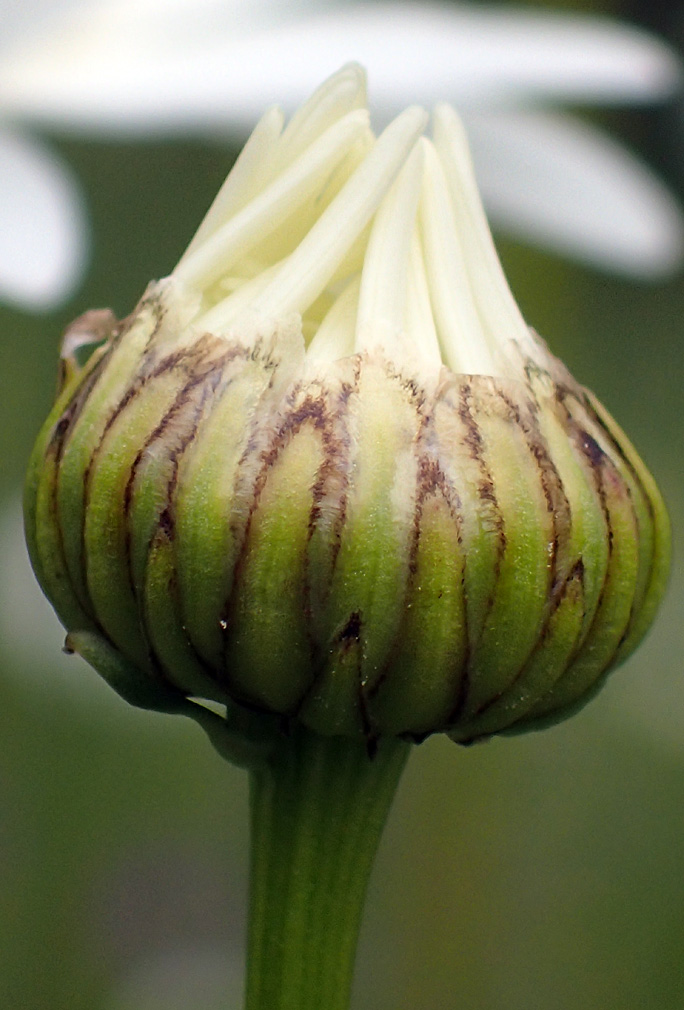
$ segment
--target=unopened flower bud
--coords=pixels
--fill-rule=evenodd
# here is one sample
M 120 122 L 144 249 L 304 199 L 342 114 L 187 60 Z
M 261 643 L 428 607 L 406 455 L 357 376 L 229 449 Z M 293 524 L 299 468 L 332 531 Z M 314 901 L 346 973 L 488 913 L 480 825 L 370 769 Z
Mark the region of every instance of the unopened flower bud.
M 423 135 L 428 116 L 417 107 L 406 110 L 376 139 L 369 128 L 362 73 L 352 66 L 328 81 L 283 129 L 282 114 L 273 108 L 260 122 L 172 276 L 151 285 L 128 320 L 110 323 L 107 339 L 80 369 L 73 359 L 74 333 L 65 345 L 64 387 L 36 445 L 26 489 L 26 527 L 36 575 L 74 641 L 85 634 L 121 659 L 134 691 L 161 690 L 297 720 L 321 734 L 420 737 L 441 730 L 461 742 L 562 718 L 589 697 L 644 636 L 662 593 L 668 562 L 668 520 L 655 484 L 618 426 L 525 324 L 504 280 L 476 188 L 463 131 L 452 109 L 439 105 L 432 118 L 432 140 Z

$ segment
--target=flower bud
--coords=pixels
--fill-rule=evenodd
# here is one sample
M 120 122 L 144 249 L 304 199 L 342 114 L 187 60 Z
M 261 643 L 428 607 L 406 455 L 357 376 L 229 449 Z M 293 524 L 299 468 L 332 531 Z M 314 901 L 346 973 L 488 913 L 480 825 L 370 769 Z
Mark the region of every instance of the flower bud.
M 431 140 L 422 136 L 427 116 L 409 108 L 376 139 L 368 126 L 363 75 L 351 66 L 327 82 L 285 127 L 276 108 L 263 117 L 172 276 L 151 285 L 128 320 L 86 317 L 108 327 L 107 338 L 80 368 L 73 357 L 85 323 L 66 337 L 61 392 L 34 450 L 26 493 L 26 527 L 34 569 L 74 643 L 84 634 L 121 660 L 131 696 L 157 689 L 293 719 L 322 734 L 421 737 L 442 730 L 461 742 L 560 719 L 585 701 L 641 640 L 662 594 L 668 563 L 668 520 L 655 484 L 616 423 L 525 324 L 505 282 L 479 198 L 461 125 L 447 105 L 434 110 Z

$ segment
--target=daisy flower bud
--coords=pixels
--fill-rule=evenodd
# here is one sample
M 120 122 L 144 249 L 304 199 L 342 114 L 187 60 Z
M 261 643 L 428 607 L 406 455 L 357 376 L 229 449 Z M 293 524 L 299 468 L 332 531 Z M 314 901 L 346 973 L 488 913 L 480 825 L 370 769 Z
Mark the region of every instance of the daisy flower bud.
M 505 281 L 480 201 L 462 125 L 451 107 L 438 105 L 432 116 L 409 107 L 376 139 L 369 125 L 363 74 L 350 66 L 324 84 L 284 128 L 281 111 L 270 109 L 259 123 L 182 259 L 169 277 L 150 285 L 134 313 L 123 322 L 96 316 L 107 337 L 81 368 L 73 352 L 84 324 L 65 339 L 62 390 L 34 450 L 26 492 L 26 526 L 33 566 L 74 643 L 84 634 L 122 662 L 132 693 L 164 691 L 291 719 L 322 735 L 419 738 L 440 730 L 461 742 L 556 721 L 584 702 L 635 647 L 651 622 L 665 583 L 669 557 L 667 516 L 654 482 L 617 424 L 526 325 Z

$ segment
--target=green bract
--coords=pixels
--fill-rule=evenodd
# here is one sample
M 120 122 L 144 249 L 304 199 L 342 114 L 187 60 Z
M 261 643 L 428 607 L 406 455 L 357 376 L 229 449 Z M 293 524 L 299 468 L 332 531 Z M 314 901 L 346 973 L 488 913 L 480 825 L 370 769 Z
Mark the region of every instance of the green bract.
M 170 278 L 151 285 L 134 313 L 123 323 L 111 322 L 106 340 L 80 370 L 72 358 L 73 330 L 65 349 L 65 384 L 35 447 L 27 486 L 26 527 L 35 572 L 74 642 L 85 635 L 117 663 L 131 697 L 199 697 L 297 720 L 321 734 L 419 737 L 443 730 L 460 742 L 558 719 L 586 700 L 643 637 L 662 593 L 668 562 L 668 522 L 656 487 L 621 430 L 523 322 L 502 274 L 476 189 L 462 128 L 450 107 L 437 107 L 432 141 L 421 136 L 427 116 L 409 108 L 376 140 L 369 129 L 362 74 L 352 66 L 326 83 L 283 131 L 280 111 L 271 109 L 257 127 L 187 252 Z

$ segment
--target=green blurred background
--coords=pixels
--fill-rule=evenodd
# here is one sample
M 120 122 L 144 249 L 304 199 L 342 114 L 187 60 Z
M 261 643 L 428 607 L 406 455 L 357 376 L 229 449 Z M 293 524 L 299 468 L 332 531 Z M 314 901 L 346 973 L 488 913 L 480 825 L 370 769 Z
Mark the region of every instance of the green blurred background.
M 679 683 L 684 651 L 684 427 L 682 423 L 684 276 L 656 285 L 615 279 L 502 239 L 500 246 L 506 270 L 526 316 L 581 381 L 591 386 L 626 429 L 652 469 L 667 499 L 675 531 L 674 574 L 666 603 L 647 642 L 590 707 L 570 722 L 545 733 L 463 749 L 437 738 L 416 749 L 398 795 L 372 880 L 360 951 L 355 1006 L 385 1010 L 615 1010 L 681 1010 L 684 1001 L 684 687 Z M 15 546 L 3 560 L 15 581 L 0 597 L 0 627 L 13 629 L 0 646 L 0 1006 L 20 1010 L 224 1010 L 239 1007 L 247 870 L 247 788 L 244 774 L 222 764 L 196 728 L 178 719 L 129 710 L 81 661 L 58 653 L 59 636 L 22 569 L 17 502 L 26 459 L 53 394 L 59 333 L 70 318 L 91 306 L 111 305 L 120 316 L 129 312 L 149 279 L 169 272 L 231 164 L 236 149 L 201 143 L 114 144 L 50 137 L 84 182 L 93 223 L 93 260 L 85 284 L 70 304 L 54 316 L 32 317 L 0 308 L 1 442 L 0 504 L 4 534 L 16 529 Z M 684 111 L 675 102 L 665 110 L 600 114 L 601 122 L 646 157 L 681 195 L 684 175 Z M 652 25 L 680 46 L 683 20 L 680 5 L 582 3 L 574 6 L 618 13 Z

